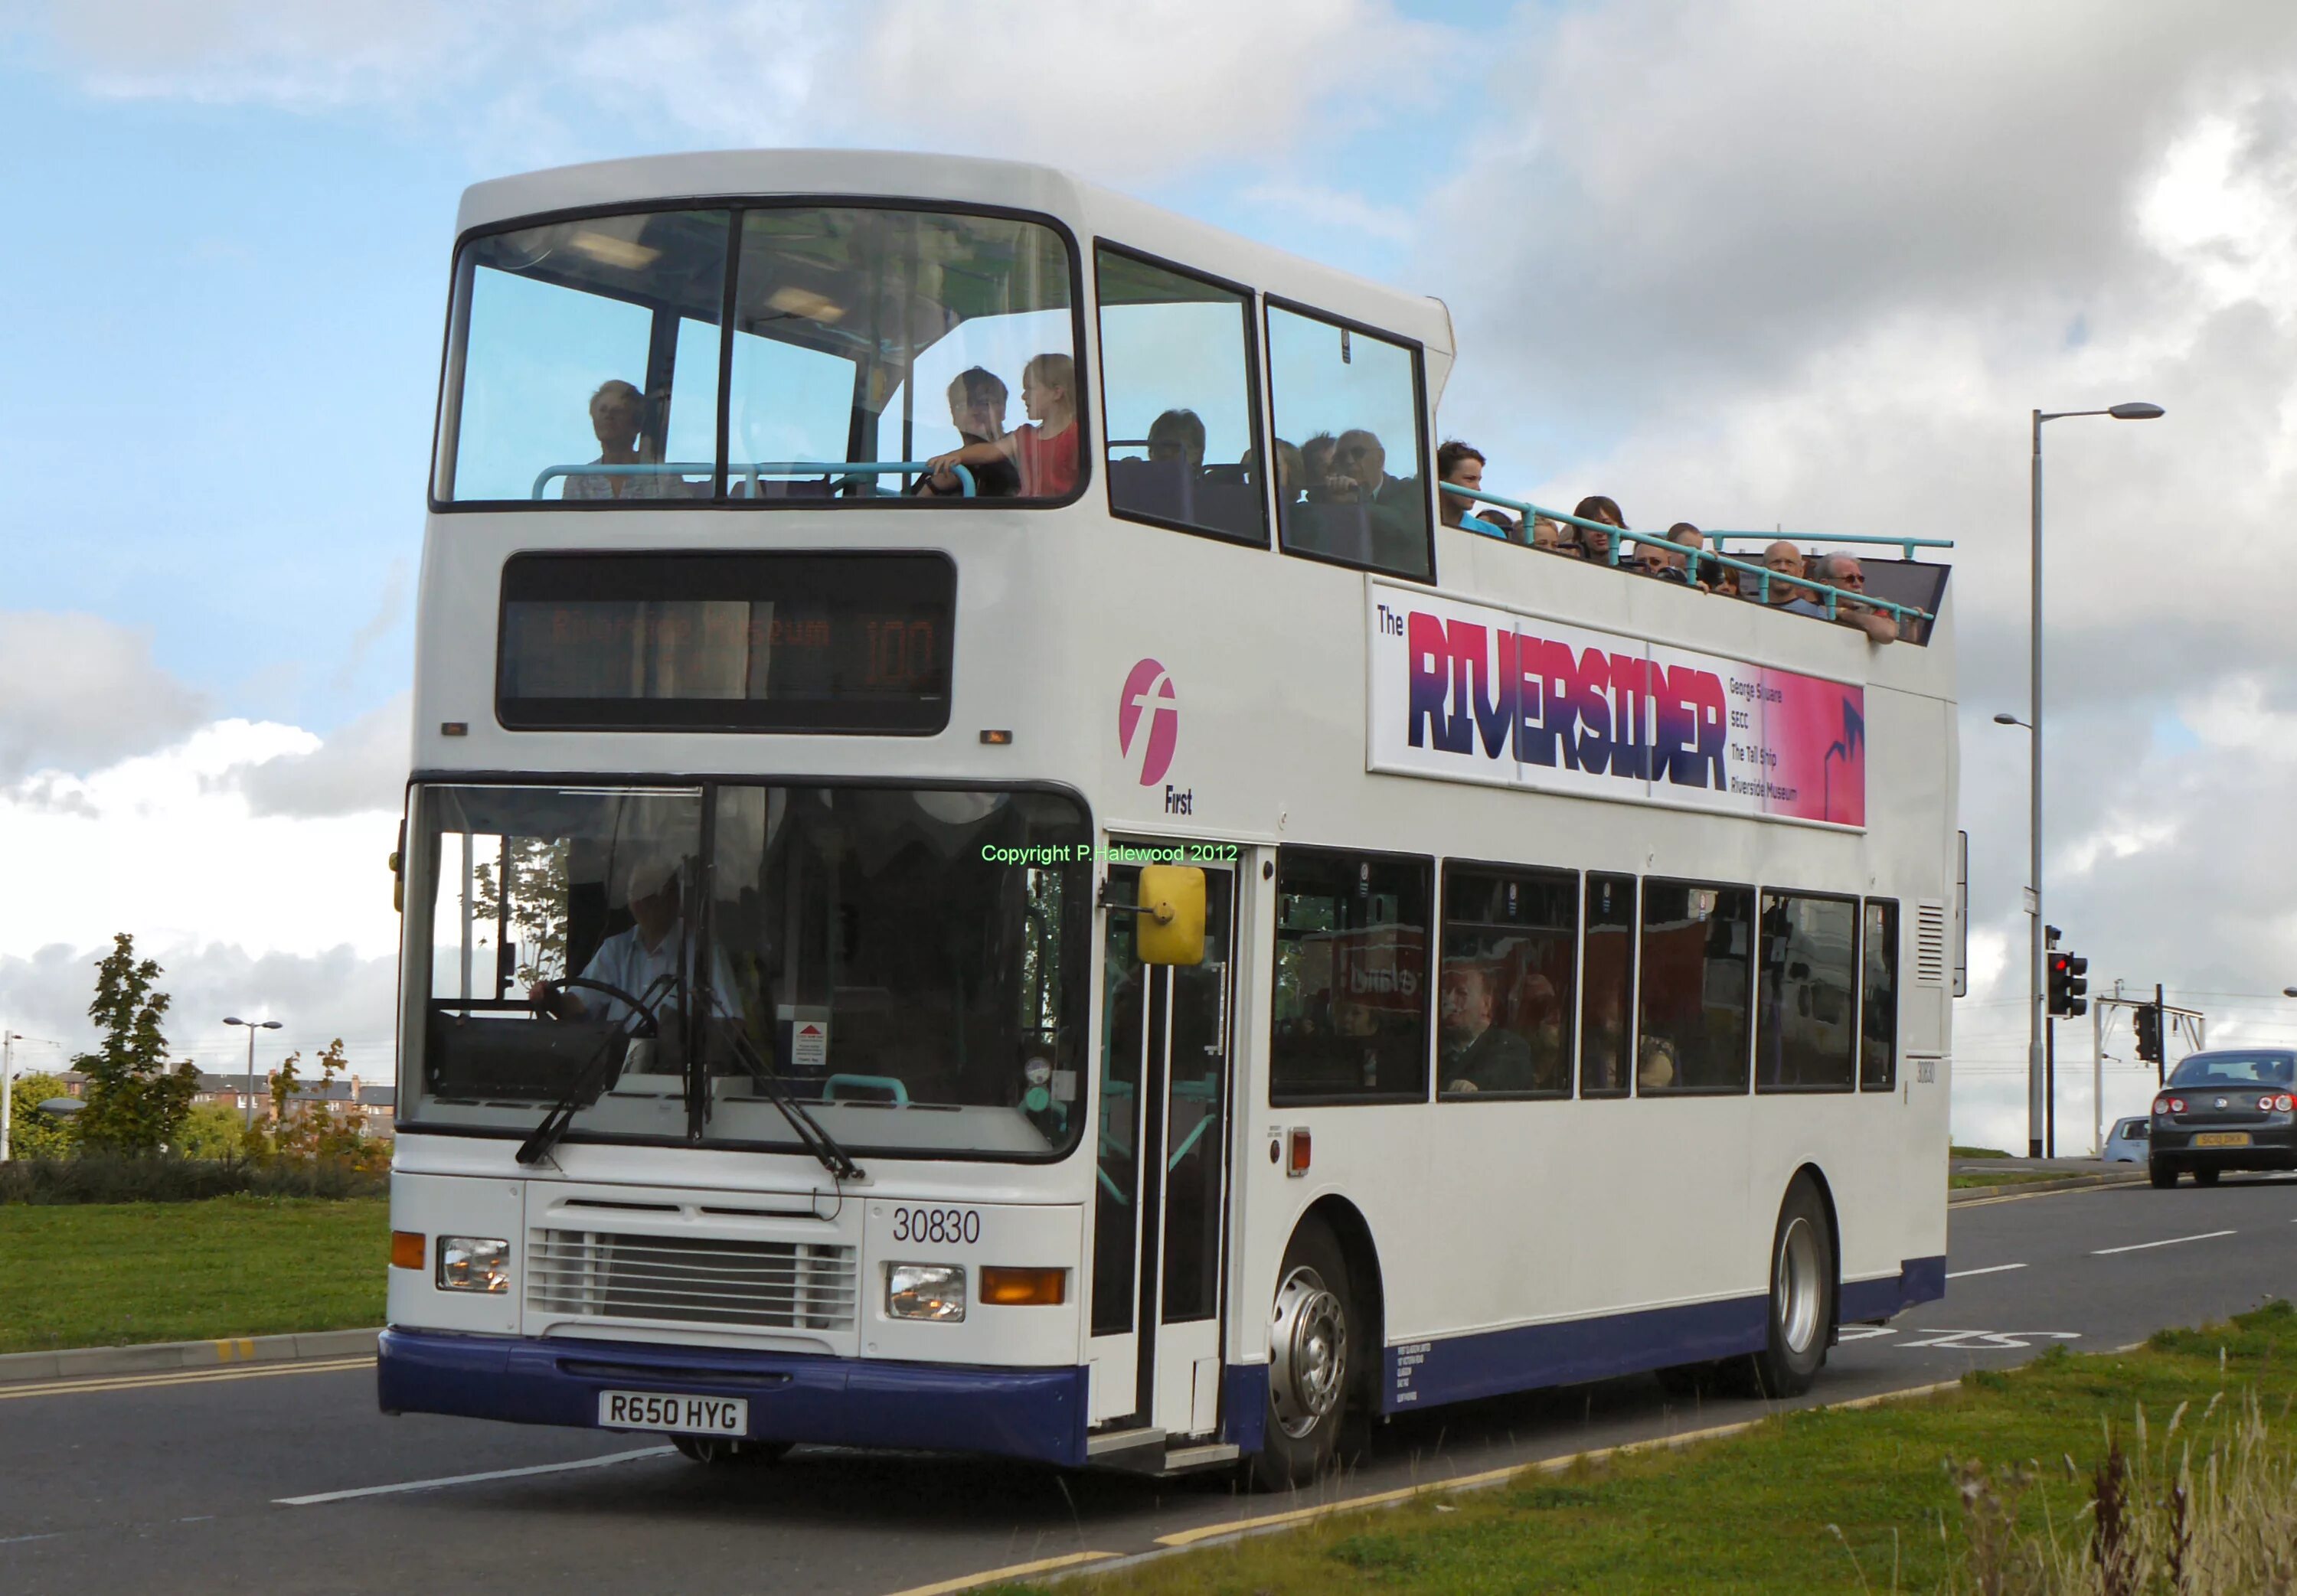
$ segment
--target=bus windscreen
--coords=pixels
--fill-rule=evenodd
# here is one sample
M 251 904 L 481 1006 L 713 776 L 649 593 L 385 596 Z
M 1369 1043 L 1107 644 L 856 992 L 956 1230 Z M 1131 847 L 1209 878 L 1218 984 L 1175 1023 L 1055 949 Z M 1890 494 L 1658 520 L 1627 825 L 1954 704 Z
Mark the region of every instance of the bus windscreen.
M 949 714 L 956 569 L 938 553 L 519 555 L 505 564 L 497 707 L 502 725 L 515 729 L 724 730 L 929 735 L 944 728 Z

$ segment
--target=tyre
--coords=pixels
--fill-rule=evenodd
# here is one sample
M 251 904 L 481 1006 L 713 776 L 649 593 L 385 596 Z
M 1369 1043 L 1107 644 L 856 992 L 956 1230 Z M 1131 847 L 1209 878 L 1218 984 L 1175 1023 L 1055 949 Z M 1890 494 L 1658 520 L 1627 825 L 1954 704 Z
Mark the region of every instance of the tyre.
M 790 1444 L 707 1436 L 672 1436 L 671 1441 L 679 1452 L 689 1460 L 711 1468 L 754 1467 L 777 1463 L 790 1449 Z
M 2193 1172 L 2194 1181 L 2197 1186 L 2208 1187 L 2217 1185 L 2221 1171 L 2213 1167 L 2198 1167 Z
M 2173 1188 L 2177 1183 L 2179 1172 L 2175 1166 L 2166 1165 L 2158 1162 L 2149 1162 L 2148 1168 L 2149 1180 L 2153 1187 L 2159 1189 Z
M 1309 1486 L 1335 1463 L 1359 1353 L 1346 1259 L 1328 1226 L 1311 1217 L 1296 1230 L 1281 1264 L 1270 1315 L 1270 1380 L 1262 1446 L 1247 1465 L 1249 1483 L 1256 1490 L 1280 1491 Z
M 1750 1362 L 1753 1383 L 1758 1394 L 1774 1399 L 1799 1396 L 1808 1390 L 1826 1357 L 1835 1308 L 1835 1246 L 1824 1207 L 1811 1182 L 1799 1177 L 1790 1187 L 1777 1221 L 1771 1256 L 1767 1344 Z

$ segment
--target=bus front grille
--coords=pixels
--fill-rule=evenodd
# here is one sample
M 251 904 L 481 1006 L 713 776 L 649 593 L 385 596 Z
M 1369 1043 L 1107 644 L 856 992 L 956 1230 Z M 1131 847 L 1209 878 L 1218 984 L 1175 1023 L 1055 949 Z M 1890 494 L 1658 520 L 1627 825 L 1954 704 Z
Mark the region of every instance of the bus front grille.
M 843 1246 L 537 1229 L 529 1232 L 525 1299 L 530 1312 L 564 1316 L 794 1329 L 851 1330 L 855 1322 L 858 1287 L 855 1248 Z

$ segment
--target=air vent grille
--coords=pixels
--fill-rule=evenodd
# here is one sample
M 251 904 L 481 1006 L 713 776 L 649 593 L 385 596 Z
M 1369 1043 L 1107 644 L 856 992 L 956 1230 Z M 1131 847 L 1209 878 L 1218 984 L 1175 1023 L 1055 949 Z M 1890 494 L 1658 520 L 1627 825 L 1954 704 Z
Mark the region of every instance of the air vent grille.
M 1946 982 L 1947 968 L 1947 917 L 1945 904 L 1926 900 L 1917 904 L 1914 931 L 1914 975 L 1917 984 L 1927 987 L 1941 987 Z
M 530 1231 L 526 1275 L 528 1308 L 537 1312 L 589 1318 L 796 1329 L 851 1330 L 855 1323 L 858 1288 L 855 1248 L 843 1246 L 537 1229 Z

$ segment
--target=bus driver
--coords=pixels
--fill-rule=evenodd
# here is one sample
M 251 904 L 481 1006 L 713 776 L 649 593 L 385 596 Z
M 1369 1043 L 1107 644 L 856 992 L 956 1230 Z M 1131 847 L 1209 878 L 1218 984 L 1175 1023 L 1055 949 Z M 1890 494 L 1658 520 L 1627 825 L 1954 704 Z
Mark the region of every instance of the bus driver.
M 582 979 L 597 982 L 634 996 L 658 1011 L 685 1008 L 684 985 L 693 973 L 692 941 L 681 913 L 682 860 L 674 853 L 642 849 L 630 855 L 617 874 L 616 886 L 634 922 L 628 928 L 605 937 L 581 972 Z M 607 993 L 564 989 L 539 981 L 530 990 L 529 998 L 539 1011 L 561 1020 L 596 1019 L 615 1024 L 629 1016 L 629 1006 Z M 721 948 L 712 958 L 713 1011 L 729 1018 L 735 987 Z

